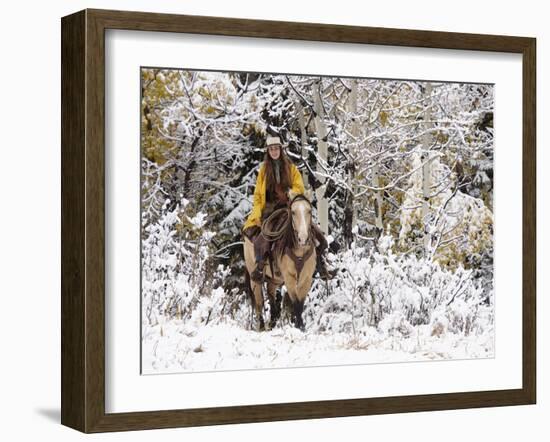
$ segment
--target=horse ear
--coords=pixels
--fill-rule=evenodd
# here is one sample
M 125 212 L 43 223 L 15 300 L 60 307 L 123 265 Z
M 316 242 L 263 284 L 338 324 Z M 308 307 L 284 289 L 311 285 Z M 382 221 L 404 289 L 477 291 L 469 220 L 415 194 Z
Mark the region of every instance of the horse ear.
M 296 191 L 295 193 L 291 188 L 288 192 L 289 201 L 293 201 L 293 200 L 297 195 Z
M 312 188 L 307 188 L 304 194 L 307 199 L 311 202 L 313 197 L 313 193 L 311 189 Z

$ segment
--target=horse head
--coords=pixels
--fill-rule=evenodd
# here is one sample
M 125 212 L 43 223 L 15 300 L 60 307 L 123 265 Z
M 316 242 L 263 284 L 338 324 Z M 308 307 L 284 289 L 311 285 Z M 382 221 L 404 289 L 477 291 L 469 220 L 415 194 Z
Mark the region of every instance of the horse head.
M 290 200 L 289 205 L 290 216 L 292 221 L 292 226 L 296 243 L 300 246 L 304 246 L 308 243 L 310 236 L 312 216 L 312 207 L 308 196 L 301 194 L 295 194 L 292 192 L 289 193 Z

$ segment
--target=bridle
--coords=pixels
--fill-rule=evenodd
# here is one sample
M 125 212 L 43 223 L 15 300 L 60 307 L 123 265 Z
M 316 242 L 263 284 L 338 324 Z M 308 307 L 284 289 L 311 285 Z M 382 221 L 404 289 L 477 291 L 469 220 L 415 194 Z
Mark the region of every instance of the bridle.
M 311 211 L 312 206 L 311 203 L 307 197 L 302 194 L 297 194 L 299 195 L 295 195 L 288 205 L 289 217 L 292 223 L 293 235 L 294 244 L 298 243 L 297 231 L 294 225 L 294 220 L 292 216 L 292 206 L 295 202 L 303 200 L 307 202 Z M 311 218 L 308 228 L 308 236 L 306 241 L 306 245 L 311 242 Z
M 306 242 L 306 246 L 309 245 L 309 247 L 302 256 L 297 256 L 291 248 L 287 247 L 285 250 L 285 254 L 294 262 L 297 273 L 296 279 L 299 280 L 302 271 L 305 263 L 311 256 L 315 248 L 311 239 L 312 235 L 311 219 L 308 228 L 308 236 Z M 294 245 L 298 243 L 296 230 L 294 226 L 294 222 L 292 218 L 291 208 L 293 203 L 300 200 L 305 200 L 309 205 L 311 210 L 311 202 L 305 196 L 300 194 L 295 196 L 289 204 L 288 208 L 289 214 L 292 220 L 293 238 Z

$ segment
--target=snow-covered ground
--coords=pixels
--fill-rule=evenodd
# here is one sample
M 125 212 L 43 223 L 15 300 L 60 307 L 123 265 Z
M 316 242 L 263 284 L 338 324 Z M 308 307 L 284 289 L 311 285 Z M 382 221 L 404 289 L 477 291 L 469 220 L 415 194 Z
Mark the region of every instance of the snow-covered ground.
M 494 346 L 493 333 L 466 336 L 447 332 L 437 327 L 427 325 L 415 327 L 405 336 L 399 333 L 392 334 L 370 327 L 355 333 L 301 332 L 289 324 L 277 327 L 270 331 L 260 332 L 245 329 L 232 322 L 198 328 L 186 326 L 183 321 L 171 320 L 161 325 L 144 328 L 142 374 L 151 374 L 270 368 L 278 368 L 415 361 L 490 358 L 494 356 Z

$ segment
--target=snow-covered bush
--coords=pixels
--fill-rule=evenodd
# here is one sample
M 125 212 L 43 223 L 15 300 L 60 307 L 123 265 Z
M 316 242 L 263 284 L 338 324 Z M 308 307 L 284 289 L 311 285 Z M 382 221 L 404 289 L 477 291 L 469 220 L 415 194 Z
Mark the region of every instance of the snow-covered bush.
M 205 217 L 202 212 L 190 217 L 189 202 L 184 199 L 172 210 L 166 210 L 169 200 L 164 204 L 162 214 L 158 221 L 145 227 L 142 245 L 142 305 L 144 322 L 150 325 L 156 324 L 161 316 L 184 318 L 188 316 L 199 301 L 200 295 L 208 292 L 209 278 L 208 260 L 209 254 L 208 247 L 213 234 L 205 228 Z
M 357 246 L 354 242 L 349 250 L 337 255 L 330 255 L 331 264 L 339 273 L 327 286 L 323 283 L 315 285 L 311 291 L 306 304 L 306 318 L 309 327 L 321 332 L 355 332 L 370 327 L 375 327 L 385 334 L 408 336 L 417 325 L 429 325 L 435 328 L 434 334 L 448 332 L 468 334 L 481 332 L 492 323 L 492 290 L 488 299 L 480 282 L 472 277 L 472 271 L 459 266 L 456 270 L 450 270 L 435 262 L 411 255 L 394 255 L 389 247 L 379 247 L 386 253 L 370 252 L 366 248 Z M 381 237 L 382 244 L 390 240 L 386 237 Z
M 230 268 L 218 263 L 212 256 L 211 245 L 214 233 L 206 228 L 206 217 L 203 212 L 193 213 L 188 201 L 183 199 L 173 210 L 166 209 L 171 201 L 166 201 L 162 209 L 163 214 L 156 223 L 144 226 L 144 237 L 142 243 L 142 301 L 143 321 L 145 326 L 154 326 L 168 319 L 184 320 L 188 326 L 195 328 L 209 324 L 214 325 L 229 319 L 245 324 L 250 314 L 245 292 L 235 288 L 226 292 L 224 283 L 232 272 Z

